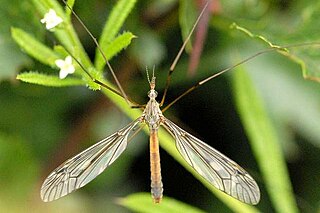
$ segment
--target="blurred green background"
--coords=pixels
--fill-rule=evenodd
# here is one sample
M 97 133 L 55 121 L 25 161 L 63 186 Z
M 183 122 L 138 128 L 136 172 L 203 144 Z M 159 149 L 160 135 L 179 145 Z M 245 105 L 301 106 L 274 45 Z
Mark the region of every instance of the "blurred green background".
M 0 16 L 1 20 L 0 33 L 0 209 L 9 212 L 131 212 L 120 205 L 117 199 L 134 193 L 150 191 L 148 135 L 144 133 L 139 134 L 120 158 L 106 171 L 85 187 L 57 201 L 48 204 L 41 201 L 39 193 L 42 182 L 49 173 L 65 160 L 127 124 L 131 120 L 124 113 L 99 91 L 92 91 L 84 87 L 53 88 L 20 82 L 15 78 L 18 73 L 29 70 L 46 71 L 51 69 L 24 54 L 11 38 L 10 27 L 22 28 L 51 47 L 59 42 L 40 23 L 41 16 L 30 0 L 1 1 Z M 242 69 L 247 72 L 275 130 L 281 150 L 280 156 L 285 160 L 293 190 L 294 201 L 290 212 L 320 212 L 320 156 L 320 133 L 319 52 L 315 45 L 294 48 L 293 53 L 285 56 L 276 52 L 265 54 L 246 63 Z M 200 25 L 208 31 L 200 58 L 198 67 L 192 77 L 187 73 L 191 55 L 184 53 L 172 77 L 172 81 L 166 104 L 200 80 L 268 47 L 266 43 L 255 36 L 251 37 L 241 31 L 229 27 L 233 22 L 278 45 L 284 45 L 319 41 L 320 2 L 312 1 L 269 0 L 260 1 L 250 0 L 222 0 L 213 2 L 209 23 Z M 253 153 L 248 138 L 250 130 L 243 125 L 244 116 L 237 100 L 239 96 L 234 75 L 239 70 L 235 70 L 207 83 L 175 104 L 165 115 L 179 125 L 237 162 L 254 177 L 261 189 L 261 201 L 254 211 L 269 212 L 285 212 L 274 200 L 285 201 L 287 197 L 272 198 L 272 187 L 264 181 L 272 178 L 272 172 L 267 178 L 261 174 L 262 164 L 257 162 L 261 157 Z M 112 59 L 111 63 L 128 95 L 137 102 L 145 104 L 149 87 L 144 67 L 156 65 L 157 89 L 161 95 L 169 68 L 183 41 L 181 32 L 188 32 L 198 13 L 201 1 L 166 0 L 150 1 L 139 0 L 122 28 L 137 36 L 129 47 Z M 171 197 L 208 212 L 228 212 L 236 211 L 217 198 L 165 151 L 161 149 L 161 162 L 165 196 Z M 117 1 L 107 0 L 77 0 L 74 8 L 93 34 L 98 38 L 111 10 Z M 81 40 L 90 57 L 94 58 L 96 45 L 76 20 L 74 25 Z M 148 212 L 156 212 L 152 205 Z M 292 189 L 283 189 L 290 194 Z M 113 81 L 110 75 L 106 74 L 107 78 Z

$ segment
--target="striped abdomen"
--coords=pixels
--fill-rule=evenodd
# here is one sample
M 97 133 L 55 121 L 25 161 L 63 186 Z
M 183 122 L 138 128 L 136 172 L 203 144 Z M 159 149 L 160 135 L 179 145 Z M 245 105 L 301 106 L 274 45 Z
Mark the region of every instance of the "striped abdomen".
M 163 195 L 163 186 L 161 174 L 160 159 L 159 146 L 158 135 L 158 131 L 151 128 L 150 133 L 150 160 L 151 180 L 151 191 L 152 197 L 155 203 L 160 203 L 161 200 Z

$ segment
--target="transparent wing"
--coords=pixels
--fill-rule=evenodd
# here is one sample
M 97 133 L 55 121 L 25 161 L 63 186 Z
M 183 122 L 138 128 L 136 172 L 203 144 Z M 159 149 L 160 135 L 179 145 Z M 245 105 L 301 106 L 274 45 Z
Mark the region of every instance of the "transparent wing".
M 139 118 L 123 128 L 97 143 L 75 156 L 66 161 L 53 171 L 45 180 L 41 188 L 41 197 L 43 201 L 47 202 L 55 200 L 68 194 L 75 190 L 84 186 L 96 177 L 117 159 L 122 152 L 126 149 L 127 145 L 128 136 L 134 127 L 142 121 Z
M 215 187 L 229 195 L 245 203 L 252 204 L 257 204 L 260 199 L 260 191 L 258 186 L 254 179 L 242 168 L 236 163 L 224 155 L 182 129 L 168 119 L 164 118 L 162 124 L 175 139 L 176 141 L 176 146 L 178 150 L 183 157 L 199 174 Z

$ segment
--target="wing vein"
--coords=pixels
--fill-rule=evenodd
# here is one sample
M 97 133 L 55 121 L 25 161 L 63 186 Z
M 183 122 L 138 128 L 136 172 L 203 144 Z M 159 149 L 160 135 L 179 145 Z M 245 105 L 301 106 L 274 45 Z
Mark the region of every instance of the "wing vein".
M 80 153 L 64 162 L 49 175 L 44 182 L 41 188 L 41 199 L 46 202 L 55 200 L 68 194 L 75 190 L 84 186 L 96 177 L 115 161 L 127 147 L 128 136 L 135 127 L 135 126 L 139 124 L 144 120 L 140 117 L 115 133 L 98 142 Z
M 175 139 L 177 148 L 182 156 L 189 164 L 198 173 L 211 184 L 220 190 L 245 203 L 252 204 L 257 204 L 260 199 L 260 191 L 258 186 L 252 177 L 241 167 L 236 163 L 218 151 L 206 144 L 202 141 L 179 127 L 171 121 L 163 117 L 162 124 L 164 127 Z

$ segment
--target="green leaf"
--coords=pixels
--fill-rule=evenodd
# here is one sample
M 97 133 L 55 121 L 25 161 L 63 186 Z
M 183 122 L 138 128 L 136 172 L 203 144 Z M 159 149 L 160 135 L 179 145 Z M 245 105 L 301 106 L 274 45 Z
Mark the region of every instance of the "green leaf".
M 154 204 L 152 201 L 151 195 L 148 193 L 137 193 L 128 196 L 125 198 L 121 198 L 117 200 L 119 204 L 127 208 L 132 211 L 136 212 L 147 213 L 169 213 L 167 212 L 174 213 L 203 213 L 205 212 L 197 208 L 184 203 L 175 199 L 167 197 L 163 197 L 163 199 L 160 204 Z
M 36 39 L 34 37 L 23 30 L 18 28 L 12 28 L 11 30 L 12 36 L 13 38 L 22 49 L 31 56 L 44 64 L 46 64 L 50 66 L 55 66 L 55 60 L 59 59 L 59 57 L 53 50 L 46 46 Z
M 251 144 L 251 146 L 256 157 L 269 193 L 272 201 L 278 212 L 299 212 L 296 204 L 285 161 L 280 145 L 278 136 L 266 111 L 262 100 L 256 90 L 249 76 L 242 67 L 234 71 L 233 78 L 234 96 L 238 111 Z
M 24 54 L 20 52 L 22 51 L 18 49 L 16 44 L 8 38 L 1 38 L 1 36 L 0 35 L 0 40 L 3 42 L 0 42 L 0 71 L 1 69 L 0 76 L 0 82 L 5 79 L 13 79 L 15 76 L 17 72 L 21 67 L 31 63 L 31 60 Z
M 126 47 L 130 45 L 133 38 L 137 38 L 130 32 L 126 32 L 120 35 L 111 42 L 106 45 L 105 46 L 105 55 L 107 59 L 108 60 L 115 56 L 117 54 L 122 50 L 126 48 Z M 102 73 L 103 67 L 104 67 L 106 63 L 105 60 L 103 60 L 96 64 L 96 69 L 101 71 Z M 100 56 L 102 55 L 100 54 L 99 54 Z
M 110 42 L 114 40 L 115 36 L 119 33 L 120 28 L 122 27 L 125 20 L 132 10 L 136 2 L 136 0 L 119 0 L 116 5 L 113 8 L 107 22 L 106 23 L 103 29 L 102 35 L 101 36 L 99 40 L 99 44 L 101 48 L 101 50 L 105 53 L 109 51 L 108 49 L 107 49 Z M 98 49 L 96 50 L 95 67 L 102 67 L 105 62 Z
M 59 87 L 71 86 L 86 85 L 86 84 L 83 80 L 76 78 L 72 77 L 68 77 L 65 79 L 61 79 L 57 76 L 48 75 L 36 72 L 27 72 L 17 75 L 17 79 L 18 79 L 25 82 L 42 85 L 44 86 Z
M 67 0 L 67 3 L 70 8 L 73 8 L 75 1 L 76 0 Z M 66 8 L 66 14 L 69 18 L 72 13 L 71 10 L 67 7 Z
M 245 33 L 251 37 L 266 38 L 265 42 L 283 46 L 295 44 L 306 44 L 304 45 L 298 45 L 294 48 L 290 48 L 288 53 L 282 53 L 295 62 L 300 65 L 302 72 L 304 78 L 315 81 L 320 82 L 320 60 L 319 62 L 320 53 L 319 49 L 320 45 L 320 34 L 319 30 L 320 25 L 318 21 L 320 17 L 320 2 L 315 2 L 303 1 L 299 4 L 295 5 L 299 9 L 292 9 L 290 16 L 296 17 L 293 19 L 283 19 L 279 18 L 282 14 L 271 14 L 266 18 L 270 24 L 262 28 L 261 27 L 261 23 L 256 23 L 255 25 L 251 25 L 244 21 L 240 22 L 241 28 L 250 33 Z M 274 25 L 277 21 L 278 25 Z M 285 23 L 281 22 L 285 20 Z
M 232 29 L 234 29 L 238 30 L 242 32 L 248 36 L 252 38 L 254 38 L 264 42 L 269 46 L 273 48 L 277 48 L 282 49 L 285 51 L 287 50 L 285 48 L 281 48 L 281 46 L 279 46 L 275 44 L 274 44 L 265 37 L 261 35 L 258 35 L 253 33 L 247 29 L 238 25 L 239 24 L 233 23 L 232 23 L 230 27 Z
M 312 2 L 313 4 L 306 3 L 305 7 L 301 12 L 300 17 L 302 17 L 297 27 L 295 32 L 291 36 L 289 43 L 295 43 L 310 42 L 315 43 L 317 40 L 318 44 L 310 47 L 310 45 L 305 48 L 297 48 L 293 49 L 291 56 L 297 63 L 299 63 L 303 72 L 303 76 L 307 79 L 313 80 L 319 82 L 320 82 L 320 64 L 319 60 L 320 54 L 319 48 L 320 38 L 319 28 L 320 26 L 319 22 L 320 14 L 320 2 L 315 2 L 317 3 Z
M 275 44 L 267 38 L 261 35 L 255 34 L 245 28 L 240 26 L 234 23 L 230 27 L 240 31 L 252 38 L 257 39 L 265 43 L 269 46 L 273 48 L 279 48 L 278 52 L 282 54 L 295 62 L 300 65 L 302 72 L 304 78 L 315 81 L 320 82 L 320 71 L 319 67 L 320 65 L 319 60 L 320 54 L 318 49 L 320 48 L 320 39 L 317 43 L 315 39 L 313 42 L 296 43 L 289 45 L 283 45 L 287 47 L 285 48 Z
M 55 0 L 32 0 L 35 6 L 40 13 L 42 17 L 50 10 L 48 9 L 54 9 L 58 16 L 59 16 L 64 19 L 65 19 L 64 13 L 62 8 L 60 4 Z
M 195 21 L 197 18 L 196 5 L 195 7 L 194 1 L 190 1 L 190 2 L 184 0 L 180 0 L 179 5 L 179 19 L 182 36 L 183 40 L 185 40 L 190 32 L 191 29 L 195 22 Z M 190 52 L 192 48 L 191 43 L 191 39 L 186 46 L 186 51 Z

